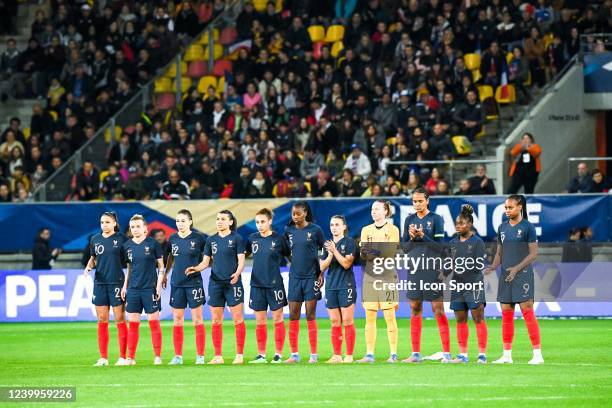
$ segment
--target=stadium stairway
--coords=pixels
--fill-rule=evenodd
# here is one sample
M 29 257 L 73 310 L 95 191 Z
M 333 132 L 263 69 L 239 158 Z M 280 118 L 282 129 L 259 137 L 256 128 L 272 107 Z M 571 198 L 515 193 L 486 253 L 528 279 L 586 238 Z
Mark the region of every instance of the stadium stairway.
M 28 41 L 30 37 L 31 27 L 38 9 L 48 11 L 48 1 L 20 1 L 18 4 L 18 9 L 16 27 L 17 25 L 17 35 L 4 35 L 0 36 L 0 53 L 5 51 L 8 38 L 15 38 L 17 45 L 17 50 L 22 51 L 28 47 Z M 9 100 L 5 102 L 0 102 L 0 130 L 2 131 L 7 128 L 11 117 L 19 117 L 22 123 L 21 128 L 29 127 L 32 114 L 32 109 L 35 104 L 41 102 L 44 106 L 44 101 L 40 101 L 35 99 L 19 99 L 15 100 Z

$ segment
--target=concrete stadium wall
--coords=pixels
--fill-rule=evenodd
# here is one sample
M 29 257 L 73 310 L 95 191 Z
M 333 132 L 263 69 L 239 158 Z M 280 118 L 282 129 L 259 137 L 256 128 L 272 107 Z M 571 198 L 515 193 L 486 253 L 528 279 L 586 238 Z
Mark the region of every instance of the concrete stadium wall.
M 520 123 L 497 150 L 497 159 L 508 161 L 509 151 L 520 139 L 525 132 L 529 132 L 533 134 L 537 143 L 542 147 L 542 154 L 541 158 L 542 170 L 534 193 L 558 193 L 563 191 L 568 183 L 567 176 L 567 158 L 575 156 L 592 156 L 596 155 L 595 140 L 596 114 L 584 110 L 583 78 L 582 65 L 576 63 L 539 102 Z M 506 189 L 510 178 L 506 177 Z M 510 167 L 506 165 L 505 171 Z

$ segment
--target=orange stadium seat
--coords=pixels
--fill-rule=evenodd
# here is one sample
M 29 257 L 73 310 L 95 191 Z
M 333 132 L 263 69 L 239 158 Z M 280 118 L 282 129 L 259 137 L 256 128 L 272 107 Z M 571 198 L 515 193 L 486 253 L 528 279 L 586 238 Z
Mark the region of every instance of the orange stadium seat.
M 169 92 L 167 93 L 163 93 L 156 95 L 155 102 L 155 104 L 158 110 L 166 110 L 170 109 L 174 107 L 176 103 L 176 97 L 174 93 Z

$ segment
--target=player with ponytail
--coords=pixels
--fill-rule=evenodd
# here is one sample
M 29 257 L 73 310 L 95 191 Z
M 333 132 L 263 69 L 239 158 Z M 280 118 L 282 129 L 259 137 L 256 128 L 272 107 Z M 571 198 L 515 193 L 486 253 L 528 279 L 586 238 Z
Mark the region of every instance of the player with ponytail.
M 499 281 L 497 300 L 501 303 L 502 311 L 502 326 L 503 352 L 502 357 L 493 363 L 498 364 L 509 364 L 513 363 L 511 351 L 514 333 L 514 316 L 515 306 L 518 302 L 525 321 L 533 349 L 533 356 L 528 364 L 543 364 L 544 360 L 542 356 L 539 325 L 534 312 L 534 274 L 532 265 L 538 254 L 538 245 L 535 227 L 527 219 L 527 203 L 524 195 L 510 195 L 505 201 L 505 213 L 508 219 L 500 225 L 497 236 L 498 240 L 497 249 L 493 262 L 486 272 L 491 272 L 501 265 L 501 273 Z

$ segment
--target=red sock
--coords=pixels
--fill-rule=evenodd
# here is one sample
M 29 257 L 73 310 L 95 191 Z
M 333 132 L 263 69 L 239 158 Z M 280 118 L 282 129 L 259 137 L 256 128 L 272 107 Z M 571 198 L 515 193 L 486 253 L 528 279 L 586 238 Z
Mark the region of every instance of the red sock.
M 317 348 L 318 332 L 316 320 L 310 320 L 308 321 L 307 321 L 309 340 L 311 352 L 311 354 L 317 354 Z
M 222 324 L 217 324 L 213 323 L 212 326 L 212 341 L 215 352 L 215 356 L 221 356 L 222 354 L 222 345 L 223 335 Z
M 336 327 L 332 326 L 331 331 L 331 341 L 333 349 L 333 354 L 336 355 L 341 355 L 342 353 L 342 329 L 341 325 Z
M 346 354 L 352 356 L 354 351 L 355 342 L 356 336 L 355 328 L 354 324 L 349 325 L 345 326 L 345 334 L 346 350 Z
M 300 327 L 300 321 L 298 320 L 290 320 L 289 325 L 289 337 L 291 352 L 292 354 L 297 353 L 298 353 L 299 335 Z
M 175 355 L 178 356 L 182 356 L 182 351 L 184 339 L 184 330 L 183 326 L 179 326 L 175 325 L 173 328 L 173 339 Z
M 531 309 L 522 312 L 531 342 L 534 349 L 539 349 L 541 344 L 540 335 L 539 325 L 533 309 Z
M 97 331 L 98 339 L 99 352 L 101 358 L 108 359 L 108 353 L 109 335 L 108 322 L 98 322 L 98 333 Z
M 205 354 L 205 328 L 204 324 L 199 324 L 195 326 L 196 345 L 197 355 L 200 356 L 204 356 Z
M 156 357 L 161 357 L 162 337 L 162 333 L 160 324 L 160 320 L 149 320 L 149 325 L 151 332 L 151 336 L 154 353 Z
M 422 327 L 422 315 L 412 315 L 410 321 L 410 327 L 412 347 L 412 352 L 416 353 L 420 352 L 421 339 Z
M 483 353 L 482 354 L 486 353 L 487 344 L 488 336 L 488 332 L 486 323 L 484 320 L 481 322 L 476 324 L 476 330 L 477 334 L 478 344 L 479 353 Z
M 512 345 L 514 333 L 514 310 L 502 310 L 502 334 L 503 346 L 504 350 L 512 350 Z
M 128 339 L 127 344 L 128 354 L 128 358 L 135 359 L 136 351 L 139 339 L 139 330 L 140 322 L 129 322 Z
M 278 354 L 282 355 L 282 351 L 283 351 L 286 333 L 286 329 L 284 323 L 285 322 L 277 322 L 275 325 L 275 352 Z
M 463 323 L 456 323 L 457 338 L 459 347 L 459 353 L 467 353 L 468 349 L 469 326 L 467 322 Z
M 449 327 L 448 320 L 445 314 L 440 315 L 436 316 L 437 323 L 441 341 L 442 345 L 442 351 L 445 353 L 450 353 L 450 332 Z
M 128 333 L 126 321 L 122 321 L 124 322 L 117 323 L 118 334 L 119 350 L 120 357 L 125 359 L 126 357 L 126 353 Z
M 236 347 L 236 353 L 239 354 L 243 354 L 246 334 L 246 329 L 244 321 L 240 322 L 242 323 L 235 324 Z
M 266 352 L 267 344 L 267 324 L 259 324 L 257 325 L 256 326 L 256 339 L 258 350 L 258 354 L 265 356 Z

